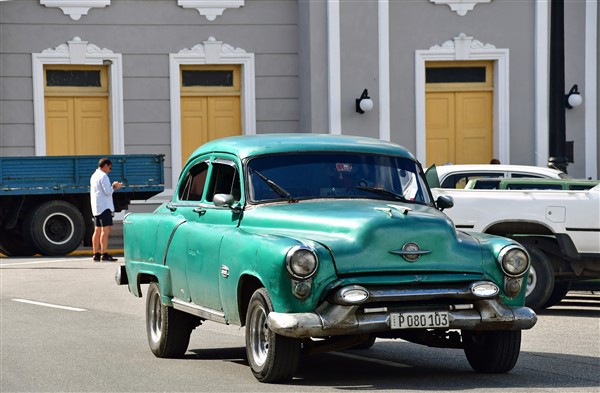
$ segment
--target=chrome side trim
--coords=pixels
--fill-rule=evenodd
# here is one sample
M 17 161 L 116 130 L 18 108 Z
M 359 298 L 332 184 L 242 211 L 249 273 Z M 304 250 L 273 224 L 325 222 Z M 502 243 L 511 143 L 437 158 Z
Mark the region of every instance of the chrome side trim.
M 227 323 L 223 312 L 200 306 L 193 303 L 187 302 L 176 298 L 172 298 L 173 308 L 202 318 L 208 320 L 221 323 Z
M 166 245 L 165 250 L 163 257 L 163 266 L 167 266 L 166 260 L 171 242 L 177 229 L 183 224 L 187 222 L 187 220 L 182 220 L 184 221 L 179 222 L 173 229 L 169 237 L 168 241 Z

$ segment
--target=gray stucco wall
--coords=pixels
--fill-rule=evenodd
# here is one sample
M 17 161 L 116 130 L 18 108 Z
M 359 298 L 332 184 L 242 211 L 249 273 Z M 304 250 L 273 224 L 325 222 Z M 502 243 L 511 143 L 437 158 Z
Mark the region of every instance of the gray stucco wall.
M 124 136 L 126 153 L 162 153 L 166 155 L 166 168 L 167 186 L 171 185 L 170 172 L 170 137 L 169 54 L 200 44 L 211 36 L 218 40 L 255 55 L 256 132 L 299 132 L 298 33 L 298 3 L 293 1 L 247 0 L 241 10 L 227 10 L 212 23 L 195 10 L 181 8 L 172 0 L 135 1 L 119 0 L 104 8 L 92 9 L 78 21 L 74 21 L 57 8 L 46 8 L 36 0 L 0 1 L 0 111 L 0 154 L 4 156 L 13 155 L 34 155 L 33 95 L 32 90 L 32 53 L 39 53 L 48 48 L 54 48 L 78 36 L 83 40 L 123 55 Z
M 39 0 L 0 1 L 0 155 L 34 155 L 34 136 L 31 55 L 67 42 L 76 37 L 123 55 L 124 133 L 126 153 L 153 152 L 166 154 L 167 186 L 171 185 L 171 123 L 169 85 L 169 55 L 203 42 L 213 35 L 217 40 L 255 54 L 256 133 L 279 132 L 329 132 L 328 88 L 327 5 L 326 0 L 246 0 L 243 7 L 226 11 L 212 23 L 195 10 L 180 8 L 175 0 L 134 1 L 130 0 L 113 0 L 109 7 L 92 10 L 78 21 L 73 21 L 58 8 L 47 8 L 39 4 Z M 462 17 L 445 6 L 426 1 L 389 1 L 391 140 L 416 151 L 415 51 L 442 44 L 463 32 L 479 41 L 510 51 L 510 161 L 514 164 L 535 164 L 535 1 L 495 1 L 480 4 Z M 342 133 L 379 137 L 378 1 L 340 1 L 340 60 Z M 582 90 L 584 78 L 585 1 L 566 1 L 565 6 L 565 84 L 567 89 L 576 82 Z M 569 166 L 569 173 L 575 176 L 584 175 L 584 107 L 567 112 L 567 139 L 575 142 L 575 162 Z M 373 111 L 363 115 L 354 112 L 355 100 L 366 87 L 375 104 Z

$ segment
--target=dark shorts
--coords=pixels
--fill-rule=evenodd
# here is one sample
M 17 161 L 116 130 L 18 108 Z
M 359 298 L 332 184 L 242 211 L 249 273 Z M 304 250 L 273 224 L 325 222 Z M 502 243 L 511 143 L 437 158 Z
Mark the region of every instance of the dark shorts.
M 113 214 L 110 209 L 107 209 L 104 211 L 99 215 L 94 217 L 95 226 L 98 227 L 112 226 L 113 224 Z

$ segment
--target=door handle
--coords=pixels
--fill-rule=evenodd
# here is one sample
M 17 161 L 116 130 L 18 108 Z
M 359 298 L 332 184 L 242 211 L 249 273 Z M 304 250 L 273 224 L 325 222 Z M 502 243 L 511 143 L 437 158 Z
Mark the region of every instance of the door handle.
M 193 209 L 193 212 L 195 212 L 199 214 L 199 216 L 204 216 L 202 215 L 206 214 L 206 209 L 199 207 Z

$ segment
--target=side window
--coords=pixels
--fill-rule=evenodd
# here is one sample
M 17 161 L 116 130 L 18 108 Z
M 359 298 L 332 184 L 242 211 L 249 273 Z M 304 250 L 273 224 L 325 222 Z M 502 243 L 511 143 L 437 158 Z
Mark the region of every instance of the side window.
M 541 176 L 533 174 L 515 173 L 512 173 L 511 176 L 513 178 L 546 178 L 543 176 Z
M 499 178 L 505 175 L 501 172 L 492 172 L 488 173 L 471 173 L 457 174 L 449 176 L 445 179 L 442 184 L 442 188 L 453 188 L 462 189 L 466 187 L 467 183 L 471 180 L 485 178 Z
M 208 167 L 207 163 L 201 162 L 190 169 L 190 170 L 186 175 L 185 179 L 180 188 L 179 193 L 179 200 L 201 201 L 205 186 Z
M 233 165 L 214 162 L 207 195 L 206 200 L 208 201 L 212 201 L 215 194 L 231 194 L 236 202 L 240 200 L 241 194 L 240 181 L 238 173 L 236 169 Z

